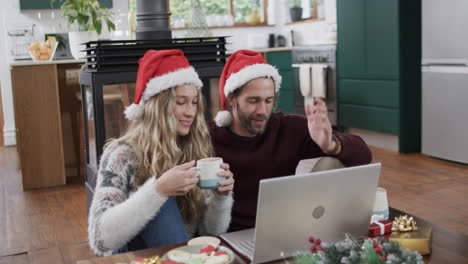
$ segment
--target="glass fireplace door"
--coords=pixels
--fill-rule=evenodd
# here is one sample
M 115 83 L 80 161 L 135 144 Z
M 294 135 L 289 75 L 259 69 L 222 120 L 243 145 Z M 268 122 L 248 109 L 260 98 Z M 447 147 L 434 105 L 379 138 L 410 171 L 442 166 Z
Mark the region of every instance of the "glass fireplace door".
M 125 117 L 124 112 L 125 108 L 132 104 L 135 87 L 135 83 L 124 83 L 120 84 L 104 85 L 103 88 L 103 101 L 104 119 L 104 123 L 105 139 L 106 141 L 112 138 L 117 138 L 121 136 L 126 130 L 128 126 L 128 121 Z

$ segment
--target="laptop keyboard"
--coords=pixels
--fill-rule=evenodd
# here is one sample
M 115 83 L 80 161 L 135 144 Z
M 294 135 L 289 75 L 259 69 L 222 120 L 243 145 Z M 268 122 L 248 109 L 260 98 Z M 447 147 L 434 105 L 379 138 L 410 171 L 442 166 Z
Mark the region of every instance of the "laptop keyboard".
M 244 240 L 236 243 L 235 243 L 239 250 L 240 251 L 241 251 L 251 260 L 253 259 L 254 249 L 254 240 Z

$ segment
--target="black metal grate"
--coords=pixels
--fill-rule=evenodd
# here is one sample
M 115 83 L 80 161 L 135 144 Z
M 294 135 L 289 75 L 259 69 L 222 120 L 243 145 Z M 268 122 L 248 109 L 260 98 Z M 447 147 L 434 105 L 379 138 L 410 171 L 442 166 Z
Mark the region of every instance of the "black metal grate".
M 192 65 L 197 68 L 224 66 L 226 59 L 226 37 L 222 37 L 184 38 L 178 38 L 159 40 L 129 40 L 107 41 L 93 41 L 85 43 L 86 47 L 86 63 L 88 72 L 108 72 L 137 71 L 138 67 L 138 60 L 143 56 L 145 52 L 151 49 L 157 50 L 170 49 L 181 49 Z

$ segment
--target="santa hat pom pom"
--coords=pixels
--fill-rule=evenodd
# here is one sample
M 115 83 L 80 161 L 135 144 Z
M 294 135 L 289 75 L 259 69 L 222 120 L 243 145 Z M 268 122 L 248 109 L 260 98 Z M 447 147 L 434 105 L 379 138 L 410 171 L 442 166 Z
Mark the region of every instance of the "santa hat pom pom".
M 216 116 L 215 118 L 215 122 L 218 127 L 225 127 L 230 125 L 232 121 L 232 114 L 228 111 L 219 111 Z
M 136 120 L 141 118 L 143 114 L 144 110 L 144 106 L 138 104 L 134 104 L 134 103 L 127 107 L 126 106 L 125 112 L 124 112 L 127 119 L 130 120 Z

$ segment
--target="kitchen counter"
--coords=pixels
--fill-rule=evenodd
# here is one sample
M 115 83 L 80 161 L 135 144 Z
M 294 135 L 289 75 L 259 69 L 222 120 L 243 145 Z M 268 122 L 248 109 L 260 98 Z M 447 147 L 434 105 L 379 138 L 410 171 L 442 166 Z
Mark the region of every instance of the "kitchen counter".
M 337 45 L 337 42 L 335 41 L 317 41 L 315 42 L 311 42 L 306 45 L 297 45 L 291 48 L 293 49 L 310 48 L 312 46 L 330 45 Z
M 81 91 L 78 78 L 83 61 L 69 60 L 56 60 L 58 61 L 42 62 L 25 61 L 13 63 L 10 67 L 12 79 L 12 85 L 18 154 L 21 166 L 23 190 L 58 186 L 66 184 L 67 177 L 77 176 L 81 174 L 80 163 L 81 151 L 80 142 L 80 127 L 79 115 L 81 108 L 81 104 L 75 95 Z
M 85 63 L 87 60 L 64 59 L 62 60 L 42 61 L 24 60 L 14 61 L 10 63 L 10 66 L 22 66 L 41 65 L 58 64 L 81 63 Z M 311 46 L 322 45 L 336 45 L 336 42 L 329 42 L 319 41 L 321 42 L 316 42 L 301 46 L 290 46 L 282 47 L 266 48 L 268 47 L 262 48 L 251 48 L 251 50 L 257 51 L 262 53 L 266 52 L 285 51 L 290 51 L 296 49 L 307 48 Z M 228 50 L 226 54 L 231 54 L 238 50 Z
M 288 51 L 292 50 L 292 47 L 290 46 L 286 46 L 288 47 L 283 47 L 267 48 L 256 48 L 252 49 L 252 50 L 260 52 L 265 52 L 282 51 Z
M 276 51 L 291 51 L 292 49 L 292 47 L 288 46 L 287 47 L 283 47 L 267 48 L 242 48 L 243 51 L 244 49 L 248 50 L 251 50 L 256 51 L 262 53 Z M 228 50 L 227 49 L 226 54 L 230 54 L 229 55 L 239 50 L 240 50 L 242 49 L 239 49 L 237 50 Z
M 24 66 L 41 65 L 60 64 L 80 63 L 84 63 L 87 61 L 85 60 L 65 59 L 61 60 L 43 61 L 23 60 L 10 62 L 10 66 Z
M 311 46 L 328 45 L 335 45 L 338 43 L 335 41 L 316 41 L 318 42 L 313 42 L 306 45 L 294 46 L 279 47 L 269 48 L 246 48 L 248 49 L 263 53 L 266 52 L 285 51 L 290 51 L 296 49 L 307 49 L 311 47 Z M 238 50 L 230 50 L 226 52 L 228 53 L 226 54 L 231 54 Z

